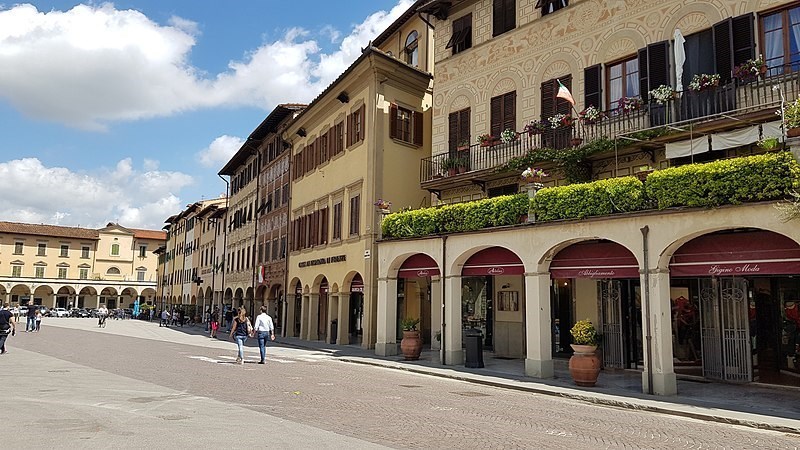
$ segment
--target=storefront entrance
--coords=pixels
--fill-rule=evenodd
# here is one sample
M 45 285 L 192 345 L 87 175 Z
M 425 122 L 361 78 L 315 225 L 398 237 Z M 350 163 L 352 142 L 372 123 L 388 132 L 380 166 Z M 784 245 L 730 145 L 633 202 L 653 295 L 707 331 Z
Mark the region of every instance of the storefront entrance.
M 327 341 L 328 317 L 328 284 L 327 279 L 323 279 L 320 284 L 318 303 L 318 308 L 317 339 L 323 341 Z
M 351 283 L 351 292 L 349 302 L 349 324 L 350 344 L 358 345 L 362 345 L 363 333 L 364 298 L 363 293 L 364 288 L 363 279 L 358 273 Z

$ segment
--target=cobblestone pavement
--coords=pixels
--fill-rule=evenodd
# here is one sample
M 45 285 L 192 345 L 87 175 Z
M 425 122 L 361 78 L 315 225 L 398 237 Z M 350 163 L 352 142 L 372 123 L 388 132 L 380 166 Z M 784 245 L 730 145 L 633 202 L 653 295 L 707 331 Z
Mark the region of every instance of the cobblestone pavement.
M 571 400 L 466 383 L 460 381 L 342 362 L 323 353 L 299 349 L 269 348 L 270 358 L 266 365 L 255 364 L 257 358 L 250 349 L 246 365 L 234 365 L 235 345 L 198 336 L 161 340 L 164 333 L 148 329 L 153 337 L 145 339 L 115 334 L 124 327 L 113 323 L 103 331 L 48 327 L 38 334 L 21 334 L 10 342 L 12 351 L 0 360 L 3 365 L 10 362 L 25 370 L 25 358 L 15 359 L 14 347 L 36 352 L 137 380 L 145 380 L 167 388 L 245 408 L 296 423 L 395 448 L 800 448 L 800 436 L 644 412 L 593 405 Z M 139 323 L 131 326 L 157 328 L 157 324 Z M 255 424 L 242 426 L 247 430 L 255 432 Z M 57 383 L 70 383 L 61 376 Z

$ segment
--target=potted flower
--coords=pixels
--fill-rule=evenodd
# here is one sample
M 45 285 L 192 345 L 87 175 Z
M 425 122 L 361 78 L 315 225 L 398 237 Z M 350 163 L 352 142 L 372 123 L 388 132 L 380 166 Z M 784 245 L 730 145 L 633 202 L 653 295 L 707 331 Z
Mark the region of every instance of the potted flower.
M 776 137 L 765 137 L 757 142 L 758 146 L 763 150 L 767 151 L 771 151 L 777 149 L 779 145 L 779 139 Z
M 573 339 L 571 346 L 574 350 L 574 354 L 569 361 L 569 369 L 574 381 L 576 385 L 590 387 L 595 385 L 600 372 L 600 361 L 596 353 L 598 341 L 598 335 L 592 322 L 587 319 L 577 321 L 570 331 Z
M 716 88 L 719 84 L 720 80 L 720 76 L 717 74 L 695 74 L 692 78 L 688 86 L 688 89 L 695 92 L 700 92 Z
M 417 329 L 420 320 L 416 318 L 404 318 L 400 324 L 403 332 L 403 336 L 400 347 L 402 353 L 406 360 L 417 360 L 421 354 L 422 346 L 422 342 L 420 337 L 420 333 Z
M 530 136 L 541 134 L 543 132 L 548 128 L 549 124 L 543 121 L 535 120 L 525 125 L 522 131 L 526 133 Z
M 583 110 L 579 113 L 580 119 L 583 124 L 594 124 L 600 122 L 605 115 L 594 105 L 590 105 Z
M 463 157 L 459 157 L 455 158 L 455 165 L 457 173 L 459 174 L 466 173 L 469 160 L 470 159 L 466 156 L 461 156 Z
M 573 126 L 573 118 L 569 115 L 559 113 L 552 116 L 547 119 L 551 129 L 568 128 Z
M 483 134 L 478 136 L 477 141 L 480 145 L 482 147 L 487 147 L 493 145 L 495 139 L 496 138 L 489 134 Z
M 381 199 L 378 199 L 374 204 L 377 208 L 378 209 L 384 212 L 389 212 L 392 203 L 389 201 Z
M 510 128 L 506 128 L 501 134 L 500 138 L 502 143 L 507 144 L 513 142 L 517 140 L 518 136 L 517 132 Z
M 656 103 L 660 105 L 664 105 L 671 101 L 675 97 L 675 93 L 674 89 L 670 86 L 666 85 L 661 85 L 656 88 L 650 91 L 649 90 L 649 95 L 652 100 Z
M 735 67 L 732 74 L 734 78 L 738 80 L 742 84 L 749 83 L 765 76 L 767 72 L 768 68 L 760 54 L 759 57 L 755 59 L 751 59 Z
M 617 109 L 624 113 L 628 113 L 640 110 L 642 106 L 642 100 L 638 97 L 621 97 L 617 102 Z
M 470 146 L 469 142 L 470 141 L 465 139 L 460 141 L 459 140 L 457 147 L 457 151 L 464 151 L 468 150 Z
M 453 157 L 448 157 L 443 159 L 440 164 L 442 171 L 446 173 L 448 177 L 456 175 L 457 159 L 459 158 Z
M 800 136 L 800 96 L 795 101 L 787 104 L 784 109 L 784 123 L 786 130 L 786 135 L 789 137 L 796 137 Z M 779 110 L 776 114 L 780 114 Z
M 526 183 L 541 183 L 544 177 L 550 176 L 544 170 L 537 168 L 533 168 L 529 167 L 521 173 L 521 179 Z

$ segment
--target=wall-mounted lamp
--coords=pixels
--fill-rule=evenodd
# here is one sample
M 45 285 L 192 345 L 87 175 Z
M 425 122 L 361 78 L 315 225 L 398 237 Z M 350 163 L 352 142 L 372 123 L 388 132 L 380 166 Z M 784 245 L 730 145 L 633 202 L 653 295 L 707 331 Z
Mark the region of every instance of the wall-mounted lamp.
M 297 134 L 302 137 L 306 137 L 307 135 L 306 130 L 302 127 L 297 130 Z
M 347 92 L 346 91 L 342 91 L 336 98 L 342 103 L 348 103 L 349 101 L 349 96 Z

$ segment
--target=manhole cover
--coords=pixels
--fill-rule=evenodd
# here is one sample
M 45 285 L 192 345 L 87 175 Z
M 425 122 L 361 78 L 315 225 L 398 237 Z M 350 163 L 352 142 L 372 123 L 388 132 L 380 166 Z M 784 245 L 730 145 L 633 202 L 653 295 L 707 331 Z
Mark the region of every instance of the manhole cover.
M 491 396 L 488 394 L 481 393 L 479 392 L 464 391 L 462 392 L 450 392 L 453 394 L 459 395 L 467 397 L 482 397 Z
M 399 385 L 400 387 L 409 388 L 419 388 L 423 386 L 419 385 Z

